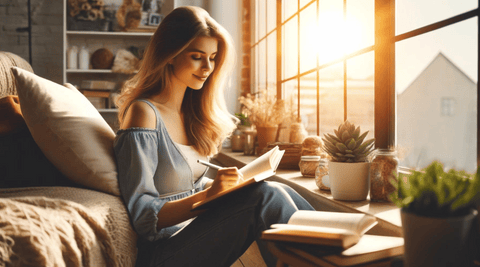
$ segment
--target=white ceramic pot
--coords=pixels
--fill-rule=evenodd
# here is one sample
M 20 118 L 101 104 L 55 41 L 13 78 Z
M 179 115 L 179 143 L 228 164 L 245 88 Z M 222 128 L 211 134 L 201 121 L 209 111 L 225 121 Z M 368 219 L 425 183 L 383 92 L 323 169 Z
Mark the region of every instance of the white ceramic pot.
M 369 174 L 370 170 L 370 163 L 368 162 L 351 163 L 339 162 L 329 162 L 329 179 L 330 187 L 333 198 L 337 200 L 358 201 L 365 200 L 369 192 L 370 180 Z

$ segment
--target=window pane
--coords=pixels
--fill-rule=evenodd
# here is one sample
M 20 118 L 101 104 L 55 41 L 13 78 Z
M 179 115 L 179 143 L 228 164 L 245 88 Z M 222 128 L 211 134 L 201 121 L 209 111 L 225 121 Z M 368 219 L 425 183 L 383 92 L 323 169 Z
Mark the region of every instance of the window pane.
M 306 5 L 312 1 L 313 0 L 300 0 L 300 8 L 302 8 Z M 315 2 L 312 4 L 310 5 L 316 6 L 316 2 Z
M 257 15 L 258 21 L 258 26 L 257 30 L 258 36 L 259 39 L 263 38 L 266 34 L 266 1 L 264 0 L 260 0 L 262 1 L 257 1 L 258 5 L 257 3 L 258 17 Z
M 436 0 L 395 0 L 396 8 L 396 35 L 400 34 L 437 22 L 474 9 L 478 8 L 478 0 L 444 0 L 440 1 Z
M 319 80 L 320 90 L 320 134 L 322 137 L 324 133 L 333 133 L 333 129 L 337 129 L 340 124 L 344 121 L 344 101 L 343 78 L 343 63 L 339 63 L 327 68 L 320 70 L 319 74 L 320 82 Z
M 316 110 L 317 104 L 317 73 L 313 71 L 313 73 L 300 77 L 300 89 L 301 87 L 300 96 L 300 117 L 309 135 L 316 135 L 317 131 L 317 114 Z
M 369 131 L 367 138 L 374 138 L 374 51 L 358 56 L 347 61 L 347 118 L 350 122 L 355 124 L 356 126 L 360 126 L 362 132 Z
M 255 25 L 254 29 L 255 29 L 253 34 L 255 39 L 254 41 L 255 43 L 258 42 L 259 38 L 259 4 L 263 1 L 259 0 L 255 0 Z
M 275 31 L 267 37 L 267 44 L 268 48 L 266 54 L 267 52 L 267 74 L 268 90 L 271 92 L 276 94 L 276 55 L 277 57 L 276 48 L 276 31 Z
M 273 30 L 276 26 L 276 0 L 267 0 L 267 33 Z
M 318 42 L 317 46 L 320 65 L 324 64 L 341 57 L 344 55 L 347 35 L 345 33 L 343 23 L 344 25 L 343 12 L 343 1 L 320 1 L 319 6 L 319 14 L 317 34 L 318 38 Z
M 316 60 L 317 46 L 318 40 L 319 42 L 318 36 L 315 31 L 316 25 L 316 5 L 310 5 L 300 13 L 300 72 L 302 73 L 308 70 L 315 68 L 317 63 Z
M 476 169 L 477 117 L 477 62 L 478 56 L 477 33 L 477 18 L 473 18 L 414 38 L 405 40 L 396 44 L 396 69 L 398 145 L 404 156 L 400 158 L 403 166 L 414 168 L 421 168 L 425 167 L 434 160 L 439 160 L 448 168 L 456 168 L 472 172 Z M 447 102 L 442 103 L 442 99 L 451 99 Z M 444 116 L 441 112 L 447 112 L 449 116 Z
M 292 101 L 296 106 L 298 102 L 298 83 L 297 79 L 293 79 L 283 83 L 282 86 L 282 98 L 288 100 Z
M 298 11 L 298 0 L 282 0 L 282 8 L 283 10 L 282 15 L 283 13 L 282 21 L 284 21 L 294 14 L 294 13 Z
M 345 32 L 347 37 L 346 46 L 346 53 L 348 54 L 360 49 L 370 46 L 374 45 L 375 40 L 374 33 L 374 0 L 352 0 L 347 2 L 347 16 L 345 24 Z
M 285 103 L 288 105 L 289 109 L 294 111 L 298 110 L 298 88 L 297 79 L 288 81 L 282 84 L 282 99 L 285 99 Z M 285 120 L 280 126 L 279 131 L 278 142 L 284 142 L 288 143 L 290 140 L 290 130 L 288 126 L 291 121 Z M 296 117 L 291 120 L 296 119 Z M 295 113 L 298 114 L 298 112 Z
M 258 92 L 259 77 L 258 64 L 259 60 L 258 55 L 258 46 L 254 46 L 251 51 L 252 51 L 252 55 L 254 55 L 254 62 L 252 62 L 254 77 L 253 85 L 255 87 L 251 89 L 251 93 Z
M 298 71 L 298 26 L 298 22 L 296 17 L 289 21 L 283 26 L 283 36 L 282 34 L 283 42 L 282 40 L 283 52 L 282 54 L 283 58 L 282 62 L 283 74 L 283 79 L 285 79 L 297 75 Z
M 258 91 L 261 91 L 266 89 L 266 66 L 267 68 L 266 61 L 266 40 L 263 40 L 259 43 L 258 48 L 258 58 L 257 71 L 259 76 L 258 79 Z

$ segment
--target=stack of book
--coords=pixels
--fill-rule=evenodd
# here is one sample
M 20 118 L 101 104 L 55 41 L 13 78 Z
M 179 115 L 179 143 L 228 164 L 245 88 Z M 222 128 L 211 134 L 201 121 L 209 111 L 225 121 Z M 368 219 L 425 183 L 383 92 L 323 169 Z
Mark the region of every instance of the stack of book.
M 377 221 L 374 216 L 362 213 L 329 212 L 321 211 L 297 211 L 290 219 L 287 224 L 273 224 L 270 229 L 263 232 L 262 239 L 275 242 L 281 246 L 282 250 L 314 264 L 321 266 L 351 266 L 389 259 L 403 254 L 404 250 L 404 241 L 402 237 L 371 235 L 365 233 L 376 225 Z

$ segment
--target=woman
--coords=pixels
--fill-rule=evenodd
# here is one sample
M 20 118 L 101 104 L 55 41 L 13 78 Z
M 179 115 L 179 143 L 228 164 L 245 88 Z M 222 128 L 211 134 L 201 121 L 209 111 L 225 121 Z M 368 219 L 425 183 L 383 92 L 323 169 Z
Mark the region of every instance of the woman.
M 137 266 L 231 266 L 256 239 L 266 263 L 270 266 L 275 265 L 275 259 L 267 250 L 264 243 L 259 239 L 261 232 L 274 223 L 285 223 L 297 209 L 314 209 L 290 187 L 276 183 L 259 183 L 231 195 L 215 207 L 201 211 L 190 211 L 193 204 L 237 184 L 242 180 L 242 174 L 235 168 L 221 168 L 213 180 L 204 177 L 206 167 L 197 163 L 197 159 L 208 160 L 209 156 L 216 154 L 221 143 L 235 129 L 235 123 L 226 109 L 222 92 L 223 83 L 232 67 L 234 54 L 231 38 L 223 27 L 213 20 L 205 10 L 197 7 L 179 7 L 165 17 L 153 36 L 144 54 L 144 59 L 138 73 L 126 85 L 119 99 L 119 118 L 121 126 L 114 144 L 115 153 L 118 165 L 119 185 L 134 227 L 139 236 Z

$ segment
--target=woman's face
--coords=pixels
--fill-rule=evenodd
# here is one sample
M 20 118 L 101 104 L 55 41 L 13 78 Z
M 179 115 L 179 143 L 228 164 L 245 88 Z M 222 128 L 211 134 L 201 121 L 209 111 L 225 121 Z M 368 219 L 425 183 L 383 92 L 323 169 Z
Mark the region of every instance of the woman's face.
M 202 36 L 194 39 L 188 47 L 168 63 L 173 65 L 173 75 L 172 80 L 176 83 L 180 83 L 185 86 L 194 89 L 201 89 L 204 83 L 215 68 L 215 57 L 217 53 L 218 42 L 216 38 Z

